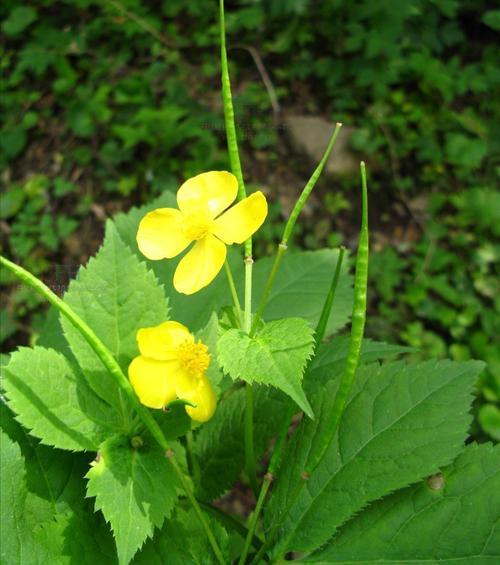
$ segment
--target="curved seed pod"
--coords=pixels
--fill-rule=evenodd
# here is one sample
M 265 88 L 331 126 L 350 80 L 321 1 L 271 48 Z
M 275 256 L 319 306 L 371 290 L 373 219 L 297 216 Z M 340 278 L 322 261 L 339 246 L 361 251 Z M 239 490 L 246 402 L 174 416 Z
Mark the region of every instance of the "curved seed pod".
M 362 220 L 356 262 L 354 285 L 354 299 L 350 340 L 348 354 L 345 367 L 330 416 L 326 426 L 328 433 L 322 436 L 319 441 L 312 449 L 305 471 L 308 473 L 312 473 L 324 455 L 336 432 L 352 387 L 359 362 L 361 346 L 363 337 L 366 317 L 369 244 L 368 219 L 368 199 L 365 162 L 361 162 L 362 194 Z

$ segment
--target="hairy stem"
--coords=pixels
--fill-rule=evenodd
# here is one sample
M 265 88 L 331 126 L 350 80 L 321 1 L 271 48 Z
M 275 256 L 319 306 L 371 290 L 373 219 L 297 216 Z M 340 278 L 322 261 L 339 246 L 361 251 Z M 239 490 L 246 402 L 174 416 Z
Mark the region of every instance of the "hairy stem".
M 167 455 L 181 483 L 199 518 L 219 563 L 225 564 L 223 556 L 208 523 L 192 493 L 190 484 L 178 464 L 160 427 L 150 412 L 141 404 L 134 391 L 131 384 L 110 352 L 91 328 L 76 314 L 72 308 L 62 300 L 48 287 L 36 277 L 18 265 L 0 255 L 0 265 L 4 266 L 23 282 L 34 289 L 65 316 L 81 334 L 102 362 L 104 366 L 115 379 L 119 388 L 123 392 L 134 409 L 157 442 Z

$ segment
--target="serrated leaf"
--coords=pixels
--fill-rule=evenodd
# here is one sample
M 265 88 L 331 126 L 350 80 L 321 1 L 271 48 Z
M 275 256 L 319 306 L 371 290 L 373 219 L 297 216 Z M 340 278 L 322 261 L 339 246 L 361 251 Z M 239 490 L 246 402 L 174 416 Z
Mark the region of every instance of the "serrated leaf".
M 79 454 L 72 454 L 42 445 L 26 434 L 22 427 L 14 421 L 12 412 L 2 402 L 0 406 L 2 433 L 2 495 L 1 562 L 7 565 L 32 565 L 53 563 L 69 565 L 76 562 L 88 565 L 98 562 L 107 565 L 117 563 L 112 537 L 102 518 L 92 512 L 89 502 L 85 501 L 83 475 L 89 463 Z M 11 474 L 15 464 L 15 474 Z
M 95 509 L 101 510 L 106 520 L 110 523 L 115 539 L 120 564 L 127 564 L 148 537 L 152 537 L 155 528 L 160 528 L 175 506 L 179 484 L 172 466 L 161 449 L 155 445 L 146 445 L 139 449 L 131 448 L 128 438 L 121 436 L 116 436 L 106 441 L 100 448 L 99 459 L 86 475 L 88 479 L 87 495 L 95 498 Z
M 312 328 L 316 327 L 334 274 L 339 254 L 338 250 L 323 249 L 318 251 L 298 252 L 285 255 L 275 280 L 267 302 L 264 319 L 269 321 L 289 317 L 300 317 L 308 320 Z M 352 278 L 348 271 L 349 261 L 344 260 L 331 313 L 326 330 L 326 335 L 331 335 L 343 327 L 349 321 L 352 310 Z M 268 276 L 272 266 L 273 258 L 266 258 L 256 262 L 254 267 L 253 298 L 255 305 L 259 303 Z
M 184 510 L 178 508 L 173 519 L 165 524 L 161 531 L 156 534 L 153 540 L 148 541 L 142 550 L 133 560 L 133 565 L 214 565 L 219 563 L 215 557 L 205 532 L 201 526 L 199 519 L 192 509 Z M 205 516 L 211 528 L 227 563 L 231 562 L 229 555 L 229 537 L 222 525 L 210 516 Z
M 209 320 L 208 324 L 196 334 L 196 338 L 201 340 L 208 348 L 211 359 L 210 364 L 207 371 L 207 375 L 214 389 L 220 394 L 220 385 L 223 375 L 217 363 L 217 345 L 219 326 L 217 315 L 213 313 Z
M 195 437 L 194 452 L 201 466 L 201 479 L 197 491 L 197 496 L 206 501 L 210 501 L 219 496 L 227 489 L 231 487 L 237 479 L 245 465 L 244 440 L 245 389 L 240 389 L 230 393 L 220 401 L 214 417 L 200 428 Z M 255 454 L 257 459 L 262 456 L 272 437 L 277 434 L 286 406 L 289 401 L 287 397 L 278 391 L 256 385 L 254 389 L 254 444 Z
M 346 525 L 332 541 L 319 552 L 301 560 L 307 562 L 354 564 L 361 565 L 372 563 L 431 563 L 441 564 L 461 562 L 471 565 L 500 562 L 500 446 L 473 444 L 465 449 L 451 466 L 444 469 L 440 474 L 394 494 L 372 505 Z
M 168 319 L 168 306 L 161 286 L 154 275 L 132 253 L 121 240 L 113 225 L 109 222 L 105 240 L 95 258 L 91 258 L 86 267 L 80 269 L 76 279 L 71 282 L 64 300 L 94 331 L 118 361 L 125 374 L 130 363 L 137 354 L 136 333 L 139 328 L 157 325 Z M 61 318 L 64 333 L 73 353 L 90 384 L 97 394 L 112 405 L 121 413 L 125 410 L 119 389 L 111 375 L 104 368 L 96 354 L 72 324 L 66 318 Z
M 24 474 L 24 463 L 19 446 L 11 440 L 4 432 L 0 430 L 1 466 L 0 498 L 2 513 L 1 543 L 0 554 L 2 563 L 15 563 L 14 556 L 22 556 L 23 547 L 27 548 L 25 544 L 25 532 L 18 526 L 22 519 L 27 492 Z
M 68 450 L 95 450 L 106 436 L 107 431 L 117 425 L 111 408 L 94 394 L 81 374 L 76 373 L 64 356 L 53 350 L 40 347 L 22 348 L 12 354 L 10 361 L 5 370 L 4 388 L 9 401 L 9 405 L 16 414 L 19 421 L 44 443 Z
M 370 502 L 438 471 L 440 467 L 449 463 L 462 448 L 471 419 L 468 413 L 473 385 L 484 365 L 478 362 L 458 363 L 440 361 L 410 365 L 391 363 L 383 366 L 373 365 L 361 367 L 358 372 L 353 390 L 338 431 L 324 458 L 301 492 L 284 522 L 280 537 L 279 550 L 309 551 L 328 541 L 342 524 Z M 338 385 L 338 379 L 318 374 L 310 397 L 317 417 L 316 421 L 305 421 L 288 446 L 283 459 L 294 463 L 284 467 L 272 495 L 266 518 L 268 527 L 277 520 L 281 509 L 286 506 L 307 462 L 308 455 L 321 428 L 322 415 L 330 406 Z
M 309 358 L 312 353 L 314 344 L 313 333 L 307 321 L 300 318 L 287 318 L 266 324 L 256 336 L 250 337 L 243 331 L 236 329 L 232 329 L 222 334 L 218 342 L 218 361 L 224 371 L 230 375 L 233 380 L 241 379 L 249 383 L 255 382 L 272 386 L 281 390 L 291 397 L 309 417 L 313 417 L 313 412 L 301 386 L 304 369 Z

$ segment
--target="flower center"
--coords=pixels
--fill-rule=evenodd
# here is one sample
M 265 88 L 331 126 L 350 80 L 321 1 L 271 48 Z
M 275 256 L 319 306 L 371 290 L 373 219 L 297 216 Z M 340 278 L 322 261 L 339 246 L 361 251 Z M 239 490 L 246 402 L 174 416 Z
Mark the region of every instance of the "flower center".
M 183 227 L 184 234 L 188 239 L 195 240 L 203 239 L 210 231 L 213 221 L 207 212 L 201 211 L 199 212 L 195 212 L 188 215 L 184 216 Z
M 190 374 L 194 376 L 200 377 L 207 371 L 210 361 L 210 355 L 207 346 L 200 341 L 196 343 L 189 343 L 187 342 L 177 347 L 177 354 L 178 358 L 183 368 Z

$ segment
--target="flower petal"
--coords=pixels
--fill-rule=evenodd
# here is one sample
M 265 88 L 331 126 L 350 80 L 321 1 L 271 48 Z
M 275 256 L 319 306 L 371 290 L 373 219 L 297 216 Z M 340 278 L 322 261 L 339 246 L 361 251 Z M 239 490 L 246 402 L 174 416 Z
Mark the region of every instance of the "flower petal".
M 179 189 L 177 193 L 177 200 L 180 210 L 185 214 L 190 214 L 203 210 L 208 211 L 213 219 L 230 206 L 237 196 L 238 184 L 236 177 L 232 174 L 226 171 L 212 171 L 200 174 L 187 180 Z
M 222 240 L 225 244 L 242 243 L 258 230 L 266 218 L 268 209 L 266 198 L 262 192 L 258 191 L 238 203 L 214 221 L 212 233 Z
M 207 422 L 213 415 L 216 408 L 216 397 L 210 382 L 206 375 L 201 378 L 197 379 L 196 387 L 192 389 L 190 394 L 184 396 L 184 398 L 196 405 L 196 407 L 186 406 L 185 409 L 189 416 L 194 420 L 200 422 Z
M 176 348 L 183 343 L 194 343 L 194 337 L 185 326 L 175 321 L 167 321 L 157 326 L 139 329 L 137 333 L 137 342 L 141 355 L 157 360 L 163 361 L 167 361 L 176 359 Z
M 212 235 L 208 234 L 207 236 L 197 241 L 193 248 L 184 256 L 178 265 L 174 275 L 173 283 L 176 290 L 187 295 L 195 293 L 206 286 L 214 279 L 221 269 L 224 263 L 226 256 L 226 248 L 224 244 Z
M 128 370 L 129 379 L 141 403 L 151 408 L 162 408 L 167 404 L 176 398 L 176 390 L 174 381 L 170 378 L 170 374 L 178 367 L 177 361 L 159 361 L 142 356 L 137 356 L 130 364 Z
M 148 259 L 155 260 L 174 257 L 180 253 L 188 246 L 191 241 L 184 234 L 182 225 L 183 215 L 179 210 L 171 208 L 159 208 L 145 215 L 140 223 L 136 237 L 139 249 Z

